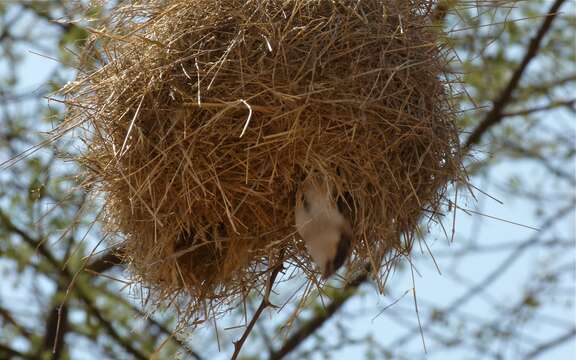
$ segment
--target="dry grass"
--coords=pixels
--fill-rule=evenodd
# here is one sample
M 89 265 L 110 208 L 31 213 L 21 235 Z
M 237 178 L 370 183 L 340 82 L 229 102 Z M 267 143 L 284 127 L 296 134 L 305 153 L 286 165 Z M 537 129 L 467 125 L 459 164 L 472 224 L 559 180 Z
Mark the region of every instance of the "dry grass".
M 95 31 L 78 79 L 63 90 L 71 110 L 63 128 L 82 127 L 86 151 L 77 160 L 87 172 L 85 186 L 105 195 L 106 230 L 123 238 L 124 256 L 136 281 L 153 290 L 157 299 L 170 301 L 182 295 L 189 315 L 208 310 L 225 311 L 266 280 L 270 263 L 281 259 L 301 268 L 312 279 L 315 274 L 302 241 L 295 234 L 293 209 L 295 192 L 300 181 L 311 172 L 321 173 L 340 193 L 349 193 L 355 215 L 355 241 L 348 267 L 351 273 L 370 261 L 376 279 L 383 277 L 384 255 L 408 255 L 422 217 L 436 220 L 448 184 L 459 176 L 461 169 L 458 134 L 445 80 L 448 60 L 427 14 L 433 3 L 428 0 L 369 0 L 363 1 L 287 0 L 176 0 L 143 2 L 116 9 L 107 27 Z

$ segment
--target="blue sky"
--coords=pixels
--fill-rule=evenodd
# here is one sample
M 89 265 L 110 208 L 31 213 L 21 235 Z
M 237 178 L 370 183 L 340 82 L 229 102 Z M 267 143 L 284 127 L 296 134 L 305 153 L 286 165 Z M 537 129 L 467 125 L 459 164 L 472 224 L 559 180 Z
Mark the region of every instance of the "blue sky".
M 478 284 L 497 266 L 506 260 L 510 251 L 491 251 L 463 257 L 450 256 L 474 239 L 481 247 L 510 242 L 512 246 L 536 235 L 536 231 L 526 227 L 477 215 L 468 215 L 458 210 L 455 243 L 451 244 L 437 227 L 428 238 L 428 243 L 434 254 L 441 254 L 436 259 L 443 274 L 439 274 L 428 254 L 415 255 L 415 266 L 421 275 L 415 278 L 417 298 L 420 303 L 443 309 L 468 291 L 470 284 Z M 541 226 L 542 219 L 558 210 L 555 206 L 561 206 L 563 202 L 551 202 L 550 206 L 522 200 L 509 194 L 501 188 L 513 177 L 522 178 L 524 188 L 552 194 L 565 193 L 568 202 L 574 195 L 574 189 L 557 182 L 539 166 L 532 163 L 513 159 L 502 162 L 491 168 L 488 174 L 470 179 L 473 184 L 497 199 L 502 200 L 503 205 L 477 192 L 477 202 L 470 196 L 462 196 L 459 205 L 494 217 L 537 228 Z M 414 287 L 409 271 L 395 273 L 389 284 L 390 294 L 384 296 L 378 295 L 373 287 L 366 286 L 362 289 L 368 295 L 356 298 L 345 306 L 343 314 L 351 314 L 351 337 L 371 333 L 387 343 L 418 327 L 414 306 L 414 300 L 410 294 L 401 296 Z M 554 265 L 554 259 L 547 258 L 554 252 L 538 251 L 529 251 L 514 259 L 506 273 L 486 289 L 482 296 L 476 297 L 460 306 L 457 311 L 479 319 L 497 319 L 500 314 L 494 309 L 503 308 L 520 300 L 531 280 L 538 276 L 538 271 Z M 21 69 L 22 75 L 18 91 L 24 93 L 34 89 L 44 89 L 46 80 L 58 64 L 27 49 L 23 65 Z M 469 354 L 456 351 L 425 357 L 420 336 L 412 336 L 410 341 L 403 345 L 405 350 L 414 355 L 411 359 L 462 359 L 471 358 Z M 566 111 L 550 112 L 542 121 L 549 126 L 559 126 L 576 140 L 576 122 Z M 518 328 L 537 339 L 552 338 L 558 330 L 547 322 L 522 324 L 519 319 Z M 543 234 L 543 238 L 554 238 L 555 233 L 565 237 L 576 238 L 576 216 L 568 216 L 556 226 Z M 576 358 L 576 345 L 572 341 L 547 354 L 546 359 L 563 359 Z M 545 311 L 548 316 L 576 320 L 576 311 L 573 307 L 567 315 L 565 307 L 555 306 L 553 302 Z M 0 286 L 0 298 L 4 301 L 22 299 L 27 295 L 13 290 L 6 282 Z M 356 346 L 334 353 L 334 359 L 347 359 L 360 358 L 364 356 Z M 322 329 L 321 333 L 329 339 L 335 329 L 333 321 Z M 563 166 L 566 171 L 575 174 L 576 163 L 568 160 Z M 380 310 L 400 298 L 393 307 L 394 311 L 386 311 L 378 316 Z M 85 353 L 77 353 L 78 359 L 93 359 L 88 348 Z M 429 333 L 423 332 L 428 346 L 434 346 Z M 428 314 L 421 314 L 422 326 L 427 327 Z M 205 331 L 200 331 L 198 337 L 203 338 L 212 336 Z M 46 39 L 46 48 L 54 46 L 53 40 Z M 6 69 L 0 60 L 0 72 L 4 73 Z M 538 211 L 544 211 L 544 217 L 537 216 Z M 220 354 L 219 358 L 227 358 L 229 354 Z M 447 276 L 446 273 L 457 274 L 459 279 L 454 276 Z M 400 323 L 410 323 L 409 329 Z M 38 27 L 39 34 L 46 29 Z

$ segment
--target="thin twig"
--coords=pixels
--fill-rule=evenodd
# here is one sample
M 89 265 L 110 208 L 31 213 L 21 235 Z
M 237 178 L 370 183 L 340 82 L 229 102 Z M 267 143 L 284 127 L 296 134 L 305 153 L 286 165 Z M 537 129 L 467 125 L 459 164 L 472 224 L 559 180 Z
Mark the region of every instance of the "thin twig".
M 45 6 L 37 4 L 30 2 L 22 1 L 19 5 L 24 8 L 32 12 L 37 16 L 45 20 L 50 23 L 55 25 L 62 29 L 66 34 L 79 26 L 71 22 L 65 21 L 56 18 L 51 15 L 48 8 Z
M 43 350 L 51 353 L 51 360 L 57 360 L 61 358 L 64 352 L 65 346 L 64 340 L 68 329 L 68 308 L 66 304 L 55 303 L 49 311 L 46 326 L 43 343 Z M 64 284 L 59 284 L 59 285 L 54 297 L 56 298 L 61 291 Z
M 240 339 L 234 342 L 234 352 L 230 360 L 234 360 L 238 357 L 243 345 L 263 311 L 268 307 L 274 307 L 270 302 L 269 298 L 275 281 L 277 276 L 283 269 L 283 262 L 281 259 L 278 264 L 275 265 L 267 282 L 265 291 L 264 296 L 259 306 L 253 316 L 251 320 Z M 280 254 L 280 259 L 284 258 Z
M 52 265 L 59 270 L 65 279 L 71 280 L 73 277 L 51 253 L 37 240 L 15 225 L 4 213 L 0 211 L 0 224 L 3 224 L 8 230 L 17 234 L 30 246 L 37 249 L 48 261 Z M 130 352 L 137 358 L 147 358 L 147 355 L 141 353 L 128 342 L 123 339 L 115 330 L 113 326 L 108 326 L 107 320 L 101 315 L 99 310 L 89 298 L 87 293 L 80 287 L 76 287 L 75 290 L 86 305 L 88 310 L 98 319 L 102 321 L 110 336 L 114 339 L 129 352 Z M 104 272 L 116 265 L 121 263 L 121 257 L 117 255 L 122 249 L 111 249 L 104 255 L 100 257 L 86 267 L 87 270 L 99 273 Z M 149 317 L 146 319 L 153 325 L 157 326 L 160 331 L 168 335 L 193 358 L 200 360 L 201 356 L 180 340 L 173 336 L 173 333 L 160 323 Z M 127 303 L 132 309 L 144 317 L 144 315 L 140 310 L 128 303 Z
M 20 358 L 23 359 L 35 359 L 34 355 L 30 355 L 26 354 L 2 344 L 0 344 L 0 357 L 3 358 L 10 359 L 14 357 Z
M 525 71 L 530 63 L 536 56 L 540 50 L 542 41 L 546 34 L 551 28 L 551 26 L 558 13 L 559 9 L 566 0 L 556 0 L 547 13 L 548 14 L 545 18 L 535 37 L 531 41 L 525 54 L 520 64 L 513 74 L 505 89 L 501 93 L 494 102 L 491 110 L 472 132 L 464 144 L 464 149 L 469 150 L 471 146 L 477 144 L 486 132 L 495 125 L 502 121 L 505 108 L 512 98 L 512 94 L 517 87 Z
M 297 347 L 305 340 L 313 334 L 328 320 L 352 297 L 356 294 L 356 291 L 360 285 L 368 280 L 369 270 L 364 270 L 345 286 L 341 293 L 337 295 L 331 303 L 327 305 L 325 311 L 324 311 L 308 321 L 289 337 L 280 349 L 274 352 L 270 356 L 270 360 L 282 359 L 283 358 Z
M 560 107 L 566 107 L 572 110 L 576 103 L 576 99 L 572 99 L 566 100 L 555 101 L 548 104 L 527 109 L 511 112 L 502 113 L 502 117 L 507 117 L 524 116 L 539 112 L 550 110 Z
M 526 355 L 525 359 L 530 359 L 537 358 L 545 352 L 550 350 L 568 341 L 573 341 L 576 335 L 576 328 L 571 328 L 568 332 L 550 341 L 544 343 L 537 347 Z
M 484 279 L 468 289 L 465 293 L 461 295 L 450 304 L 443 308 L 437 311 L 441 313 L 453 313 L 466 303 L 473 299 L 475 295 L 482 293 L 488 286 L 492 284 L 504 274 L 511 266 L 515 264 L 528 249 L 539 242 L 543 233 L 552 228 L 555 224 L 566 216 L 571 214 L 576 206 L 576 202 L 572 202 L 547 218 L 539 227 L 540 231 L 524 242 L 519 244 L 514 250 L 509 253 L 507 257 L 488 274 Z M 420 331 L 420 327 L 413 327 L 409 333 L 395 340 L 390 346 L 399 347 L 404 346 L 407 342 L 411 340 L 414 333 Z M 430 322 L 423 327 L 423 331 L 427 331 L 431 327 Z
M 17 321 L 12 315 L 10 311 L 10 310 L 0 307 L 0 318 L 4 319 L 7 323 L 11 324 L 23 337 L 31 339 L 33 335 L 33 333 Z
M 23 230 L 17 227 L 10 219 L 7 215 L 0 211 L 0 223 L 9 231 L 18 235 L 31 247 L 35 249 L 58 271 L 62 278 L 69 282 L 73 281 L 74 277 L 66 268 L 63 268 L 60 262 L 49 250 L 42 241 L 35 239 Z M 148 356 L 132 345 L 130 341 L 121 337 L 111 322 L 104 318 L 100 311 L 95 305 L 93 301 L 84 288 L 81 283 L 77 283 L 74 288 L 80 298 L 84 303 L 91 314 L 98 319 L 107 331 L 110 336 L 128 352 L 132 354 L 134 358 L 146 360 Z
M 128 301 L 121 295 L 115 292 L 111 291 L 107 289 L 102 289 L 103 293 L 110 298 L 119 302 L 130 310 L 136 313 L 137 317 L 144 319 L 151 325 L 154 326 L 161 332 L 168 336 L 179 348 L 184 350 L 189 356 L 189 358 L 192 358 L 196 360 L 201 360 L 203 359 L 201 355 L 193 349 L 184 341 L 180 339 L 176 336 L 176 332 L 169 329 L 162 323 L 153 318 L 150 314 L 148 314 L 143 311 L 137 306 Z

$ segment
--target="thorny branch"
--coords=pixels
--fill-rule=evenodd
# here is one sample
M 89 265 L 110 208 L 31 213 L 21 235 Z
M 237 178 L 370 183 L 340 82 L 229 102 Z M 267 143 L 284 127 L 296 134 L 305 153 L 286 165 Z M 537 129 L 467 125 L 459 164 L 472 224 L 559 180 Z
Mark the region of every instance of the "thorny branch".
M 137 358 L 143 359 L 147 359 L 148 357 L 130 344 L 127 340 L 123 339 L 110 322 L 101 315 L 99 310 L 81 286 L 76 286 L 75 290 L 88 308 L 89 312 L 97 318 L 106 329 L 111 337 L 118 343 Z M 56 258 L 46 249 L 42 243 L 34 239 L 13 224 L 7 216 L 0 211 L 0 223 L 13 232 L 17 233 L 22 238 L 33 248 L 37 248 L 44 257 L 57 269 L 62 269 L 62 266 Z M 178 339 L 164 326 L 153 319 L 148 318 L 149 322 L 157 327 L 163 333 L 169 336 L 194 359 L 202 360 L 202 357 L 188 346 Z M 112 251 L 94 262 L 89 269 L 93 271 L 99 270 L 104 271 L 110 263 L 119 262 L 119 258 L 114 251 Z M 61 345 L 57 341 L 62 339 L 61 329 L 52 329 L 55 341 L 49 344 L 54 347 L 54 350 L 58 350 Z M 73 279 L 73 275 L 64 269 L 60 271 L 69 282 Z M 56 307 L 52 310 L 61 317 L 62 311 Z M 133 310 L 137 310 L 140 315 L 145 316 L 142 312 L 137 309 L 133 308 Z M 48 323 L 55 324 L 59 323 L 57 320 Z M 63 305 L 63 309 L 67 308 Z
M 543 155 L 538 152 L 531 149 L 526 149 L 520 145 L 506 139 L 502 140 L 502 142 L 506 147 L 509 151 L 518 153 L 527 158 L 528 159 L 532 159 L 537 161 L 552 174 L 558 178 L 564 180 L 568 182 L 574 186 L 576 186 L 576 180 L 575 176 L 568 171 L 565 171 L 564 169 L 553 166 Z

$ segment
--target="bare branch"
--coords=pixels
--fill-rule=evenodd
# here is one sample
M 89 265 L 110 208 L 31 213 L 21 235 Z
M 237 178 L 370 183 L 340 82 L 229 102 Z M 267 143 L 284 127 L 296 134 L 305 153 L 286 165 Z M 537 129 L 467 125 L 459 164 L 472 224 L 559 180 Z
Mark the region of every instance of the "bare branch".
M 564 334 L 554 339 L 544 343 L 539 346 L 526 355 L 525 359 L 533 359 L 541 355 L 545 352 L 550 350 L 557 346 L 558 346 L 568 341 L 573 341 L 576 335 L 576 328 L 573 328 Z
M 530 149 L 525 148 L 520 145 L 515 143 L 508 140 L 502 140 L 503 145 L 511 151 L 516 152 L 521 155 L 529 159 L 533 159 L 537 161 L 551 173 L 555 176 L 568 182 L 573 185 L 576 185 L 576 179 L 574 175 L 560 168 L 554 167 L 549 160 L 544 157 L 540 152 Z
M 0 224 L 2 224 L 11 232 L 18 234 L 30 246 L 37 249 L 55 268 L 62 269 L 62 265 L 44 246 L 41 242 L 33 238 L 24 231 L 15 226 L 4 213 L 0 210 Z M 113 249 L 87 266 L 87 270 L 100 273 L 106 271 L 115 265 L 120 263 L 121 259 L 117 254 L 119 249 Z M 159 322 L 147 316 L 131 304 L 127 303 L 131 308 L 143 317 L 147 318 L 150 323 L 155 326 L 162 332 L 167 335 L 172 336 L 172 339 L 193 358 L 200 360 L 202 357 L 177 338 L 173 337 L 173 333 Z M 87 307 L 97 319 L 107 322 L 107 320 L 102 316 L 97 308 L 93 305 L 86 292 L 80 287 L 76 287 L 76 291 L 78 292 L 81 299 L 86 303 Z M 122 345 L 127 351 L 137 353 L 140 352 L 131 346 L 128 342 L 124 341 L 109 323 L 103 324 L 112 338 Z M 60 270 L 62 275 L 70 282 L 73 277 L 67 270 Z M 139 354 L 144 358 L 147 357 L 143 354 Z
M 59 303 L 53 305 L 48 315 L 48 318 L 46 322 L 46 328 L 44 336 L 43 347 L 44 351 L 48 351 L 52 354 L 51 359 L 56 360 L 61 358 L 65 346 L 64 339 L 66 333 L 68 329 L 68 308 L 66 304 L 57 304 Z M 58 289 L 55 297 L 57 297 L 58 293 L 61 289 Z
M 31 331 L 30 331 L 25 327 L 16 321 L 12 315 L 9 310 L 0 307 L 0 316 L 13 326 L 15 329 L 25 337 L 30 339 L 33 335 Z
M 520 110 L 519 111 L 502 113 L 502 117 L 506 117 L 523 116 L 529 115 L 533 113 L 550 110 L 560 107 L 567 107 L 572 110 L 576 103 L 576 99 L 571 99 L 568 100 L 555 101 L 549 104 L 528 109 Z
M 539 79 L 538 83 L 534 83 L 528 84 L 523 88 L 518 88 L 517 95 L 514 100 L 517 101 L 525 98 L 533 94 L 538 94 L 540 95 L 549 93 L 551 89 L 554 89 L 558 87 L 562 87 L 572 83 L 576 81 L 576 74 L 570 74 L 565 77 L 559 78 L 555 78 L 547 81 Z
M 272 353 L 270 357 L 270 360 L 282 359 L 291 352 L 309 337 L 313 334 L 340 309 L 346 302 L 348 300 L 356 294 L 356 291 L 360 285 L 368 280 L 369 271 L 365 270 L 356 277 L 344 287 L 340 294 L 339 293 L 326 308 L 325 311 L 317 315 L 308 321 L 294 333 L 290 336 L 279 350 Z
M 148 359 L 148 356 L 141 351 L 135 348 L 131 343 L 129 339 L 123 339 L 120 335 L 116 330 L 112 323 L 103 317 L 103 316 L 92 300 L 87 294 L 80 286 L 76 286 L 76 289 L 86 306 L 89 311 L 99 322 L 107 331 L 111 338 L 115 340 L 119 344 L 128 352 L 134 356 L 134 358 L 144 360 Z
M 263 311 L 268 307 L 273 307 L 269 300 L 270 294 L 277 276 L 279 272 L 283 270 L 283 261 L 281 260 L 275 266 L 271 273 L 270 277 L 267 282 L 264 296 L 259 306 L 253 316 L 251 320 L 240 339 L 234 342 L 234 352 L 231 358 L 233 360 L 237 359 L 243 345 Z M 278 258 L 282 259 L 282 253 Z
M 28 359 L 32 360 L 36 358 L 34 356 L 25 354 L 9 347 L 2 344 L 0 344 L 0 358 L 5 359 L 10 359 L 14 357 L 16 357 L 24 359 Z
M 123 297 L 117 293 L 110 291 L 107 289 L 102 289 L 103 294 L 112 298 L 128 308 L 131 311 L 135 312 L 137 316 L 143 319 L 146 319 L 150 325 L 155 326 L 161 332 L 170 337 L 171 340 L 175 342 L 178 347 L 182 349 L 192 358 L 198 360 L 202 360 L 202 356 L 197 352 L 192 349 L 189 345 L 175 336 L 174 337 L 175 332 L 170 330 L 163 324 L 144 312 L 134 304 L 128 301 Z
M 46 4 L 42 4 L 41 2 L 35 2 L 33 1 L 31 2 L 24 1 L 19 5 L 32 12 L 37 16 L 44 19 L 50 23 L 55 25 L 62 29 L 65 32 L 69 32 L 78 26 L 76 24 L 60 20 L 53 17 L 46 8 Z
M 530 63 L 536 56 L 540 49 L 542 41 L 546 34 L 551 28 L 551 26 L 558 13 L 559 9 L 566 0 L 556 0 L 549 10 L 548 13 L 536 35 L 531 41 L 523 58 L 520 64 L 513 74 L 508 84 L 493 103 L 493 107 L 473 131 L 464 144 L 464 149 L 467 150 L 473 145 L 477 144 L 486 132 L 495 125 L 502 121 L 504 110 L 506 106 L 512 98 L 513 93 L 517 87 L 525 71 Z
M 540 241 L 541 235 L 544 231 L 551 229 L 559 220 L 573 212 L 576 202 L 571 202 L 570 204 L 556 212 L 545 220 L 540 227 L 540 231 L 532 237 L 519 245 L 497 266 L 481 281 L 472 287 L 443 309 L 440 313 L 452 313 L 480 293 L 487 287 L 503 275 L 530 247 L 536 244 Z M 420 327 L 413 327 L 409 333 L 395 341 L 392 345 L 394 347 L 399 347 L 410 341 L 414 334 L 420 334 Z M 422 327 L 422 331 L 427 331 L 431 324 L 429 323 Z
M 0 224 L 4 226 L 7 230 L 18 235 L 30 246 L 35 249 L 58 271 L 62 278 L 69 282 L 73 281 L 74 277 L 48 249 L 42 241 L 35 239 L 24 231 L 16 226 L 7 215 L 0 211 Z M 139 350 L 133 347 L 129 341 L 122 338 L 111 323 L 103 316 L 81 284 L 76 279 L 76 283 L 74 289 L 85 304 L 90 313 L 104 326 L 110 336 L 128 352 L 132 354 L 135 358 L 143 360 L 149 358 Z

